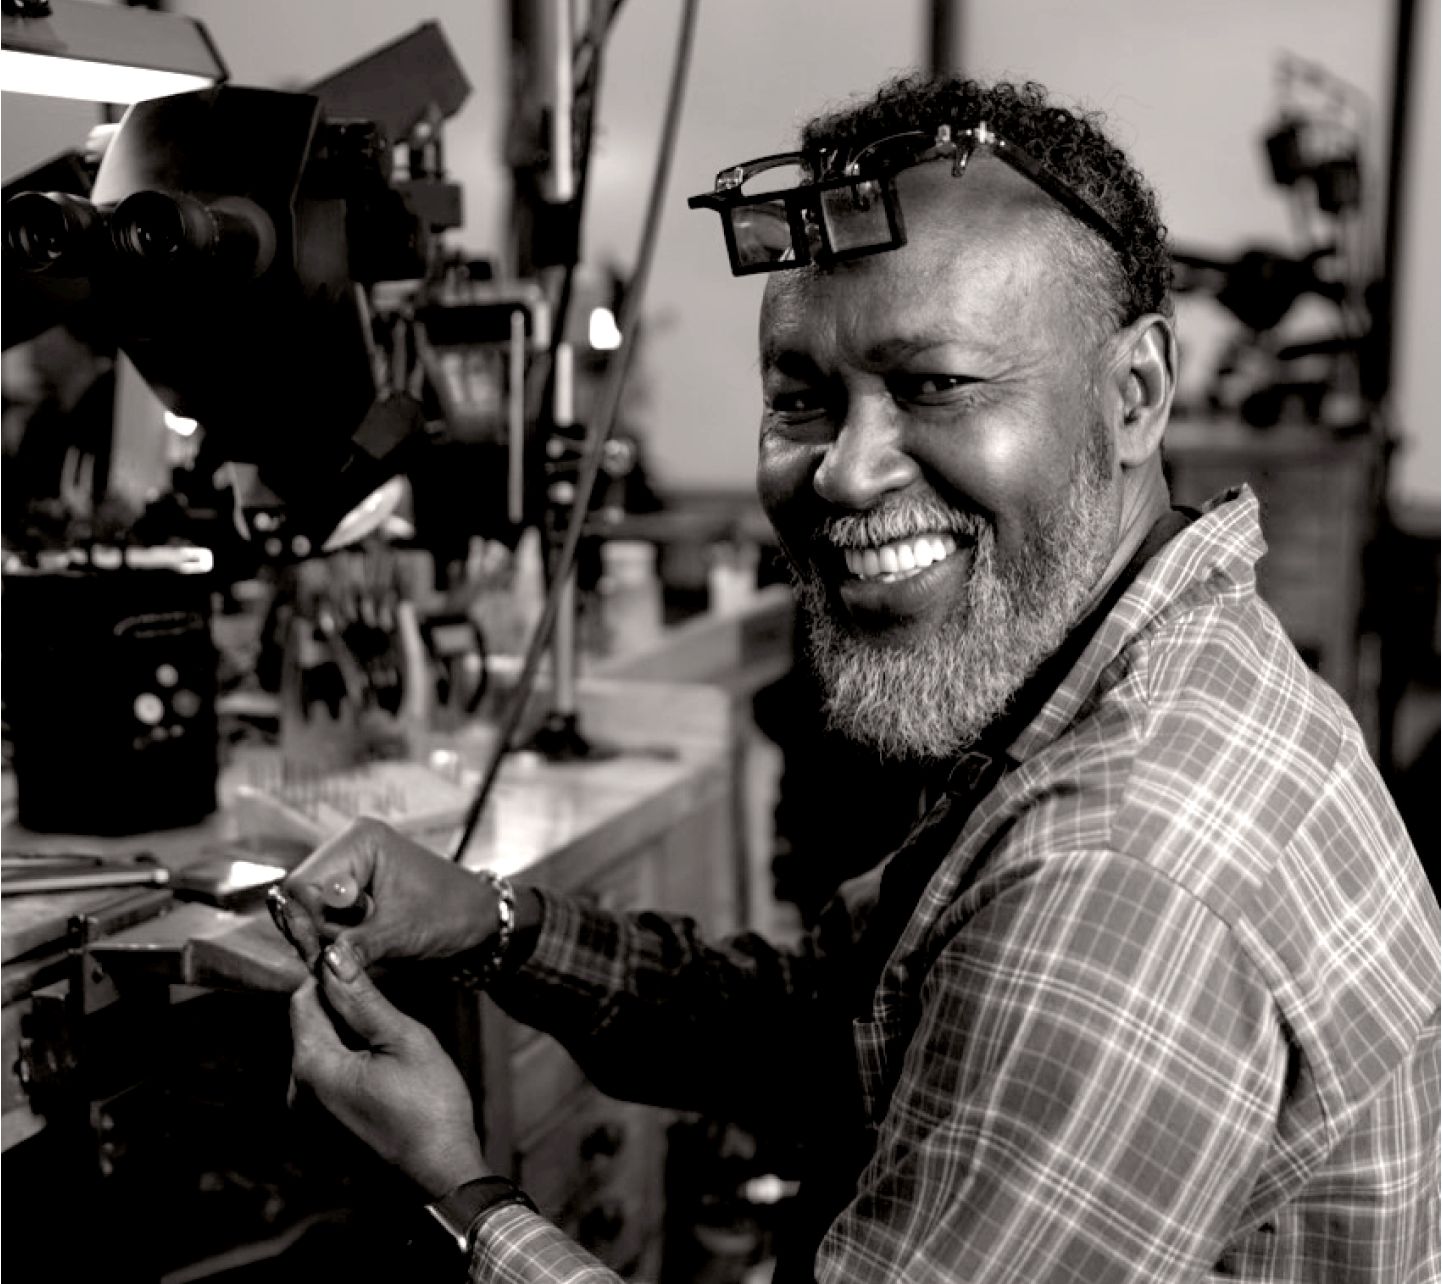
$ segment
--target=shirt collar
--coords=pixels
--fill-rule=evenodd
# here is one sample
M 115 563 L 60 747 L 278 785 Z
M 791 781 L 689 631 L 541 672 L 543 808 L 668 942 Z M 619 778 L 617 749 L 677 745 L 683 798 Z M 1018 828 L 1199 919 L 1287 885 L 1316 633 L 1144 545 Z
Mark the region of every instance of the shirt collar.
M 1242 589 L 1255 584 L 1255 565 L 1267 549 L 1261 532 L 1257 499 L 1249 486 L 1244 485 L 1219 494 L 1204 506 L 1199 517 L 1173 537 L 1141 569 L 1095 629 L 1082 651 L 1038 711 L 1006 744 L 1005 755 L 1017 764 L 1056 740 L 1073 720 L 1096 687 L 1105 669 L 1164 612 L 1196 592 L 1215 591 L 1217 581 Z

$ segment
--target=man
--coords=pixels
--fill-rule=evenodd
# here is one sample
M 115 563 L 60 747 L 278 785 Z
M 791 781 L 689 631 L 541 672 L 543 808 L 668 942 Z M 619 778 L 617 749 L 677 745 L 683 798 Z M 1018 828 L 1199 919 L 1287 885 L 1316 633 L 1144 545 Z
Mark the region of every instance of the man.
M 1164 232 L 1146 184 L 1088 117 L 1050 106 L 1038 88 L 913 79 L 807 127 L 801 186 L 763 203 L 747 195 L 753 165 L 725 171 L 703 203 L 720 211 L 735 270 L 774 270 L 763 304 L 760 492 L 792 564 L 832 722 L 885 756 L 914 762 L 931 782 L 932 808 L 885 867 L 847 885 L 800 950 L 780 951 L 751 936 L 713 947 L 676 919 L 608 914 L 552 894 L 468 876 L 375 823 L 327 843 L 288 882 L 305 954 L 324 961 L 293 1002 L 296 1077 L 358 1134 L 466 1221 L 473 1279 L 592 1280 L 606 1273 L 484 1168 L 465 1085 L 428 1032 L 389 1006 L 364 976 L 376 959 L 457 956 L 486 962 L 492 995 L 515 1016 L 558 1035 L 605 1092 L 802 1131 L 810 1168 L 776 1278 L 857 1281 L 1437 1280 L 1438 910 L 1349 712 L 1301 663 L 1254 586 L 1262 546 L 1255 499 L 1243 489 L 1192 515 L 1170 509 L 1159 453 L 1177 373 Z M 361 926 L 340 928 L 325 912 L 366 892 L 373 903 Z

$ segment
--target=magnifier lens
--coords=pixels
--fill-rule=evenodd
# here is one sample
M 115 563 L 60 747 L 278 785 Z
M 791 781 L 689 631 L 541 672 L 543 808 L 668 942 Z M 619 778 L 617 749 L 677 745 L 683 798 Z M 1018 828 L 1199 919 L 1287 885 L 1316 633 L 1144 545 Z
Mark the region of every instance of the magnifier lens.
M 785 201 L 777 200 L 734 207 L 730 212 L 738 260 L 743 267 L 782 262 L 794 257 L 791 227 Z
M 888 194 L 879 182 L 868 180 L 823 188 L 819 194 L 819 205 L 830 250 L 837 258 L 888 248 L 897 243 L 888 211 Z

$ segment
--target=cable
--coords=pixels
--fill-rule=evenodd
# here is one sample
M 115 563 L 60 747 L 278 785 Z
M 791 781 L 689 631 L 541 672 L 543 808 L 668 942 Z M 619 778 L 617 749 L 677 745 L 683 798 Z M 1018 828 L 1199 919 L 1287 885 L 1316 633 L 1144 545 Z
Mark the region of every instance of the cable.
M 633 350 L 638 319 L 655 251 L 678 128 L 695 29 L 698 0 L 684 0 L 661 136 L 632 278 L 623 298 L 618 324 L 623 340 L 607 370 L 593 423 L 589 426 L 577 480 L 575 501 L 545 605 L 529 643 L 515 691 L 503 717 L 496 746 L 466 816 L 451 858 L 458 863 L 468 846 L 492 790 L 502 762 L 522 718 L 559 609 L 589 510 L 590 497 L 601 468 L 605 444 L 614 424 Z

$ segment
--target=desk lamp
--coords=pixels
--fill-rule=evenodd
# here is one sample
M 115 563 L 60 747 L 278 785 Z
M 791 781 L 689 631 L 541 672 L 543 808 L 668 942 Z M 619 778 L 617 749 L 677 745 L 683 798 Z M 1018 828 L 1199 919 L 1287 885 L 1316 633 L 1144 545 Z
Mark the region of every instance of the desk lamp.
M 121 104 L 203 88 L 227 80 L 227 70 L 202 24 L 192 18 L 148 10 L 70 0 L 4 0 L 0 26 L 0 90 Z

